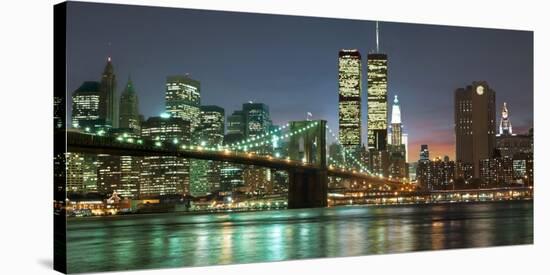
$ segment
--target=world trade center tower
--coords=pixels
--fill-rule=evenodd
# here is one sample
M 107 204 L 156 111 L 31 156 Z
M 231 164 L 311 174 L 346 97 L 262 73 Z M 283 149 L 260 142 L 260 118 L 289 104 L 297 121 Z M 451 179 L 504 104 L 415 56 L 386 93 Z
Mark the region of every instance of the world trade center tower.
M 344 148 L 348 151 L 348 154 L 343 154 L 347 157 L 351 154 L 357 157 L 361 144 L 361 55 L 357 49 L 342 49 L 339 53 L 338 65 L 339 103 L 339 139 Z M 351 160 L 346 160 L 349 164 Z

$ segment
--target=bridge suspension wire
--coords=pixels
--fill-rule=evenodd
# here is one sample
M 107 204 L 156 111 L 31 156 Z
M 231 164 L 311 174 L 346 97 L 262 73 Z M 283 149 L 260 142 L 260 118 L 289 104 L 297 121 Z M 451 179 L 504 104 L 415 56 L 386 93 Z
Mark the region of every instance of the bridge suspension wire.
M 267 145 L 272 145 L 272 140 L 283 140 L 286 138 L 305 133 L 305 131 L 317 125 L 318 121 L 311 121 L 307 125 L 290 132 L 282 133 L 281 131 L 289 127 L 290 124 L 288 123 L 276 129 L 256 137 L 251 138 L 229 145 L 206 146 L 200 145 L 180 145 L 179 148 L 186 150 L 223 151 L 230 152 L 240 150 L 248 151 L 246 150 Z M 125 134 L 116 138 L 117 142 L 143 144 L 143 140 L 134 138 Z M 170 141 L 168 140 L 162 141 L 156 138 L 153 143 L 155 147 L 162 147 L 166 144 L 177 145 L 180 141 L 176 139 Z M 275 133 L 280 132 L 279 136 Z M 271 139 L 267 139 L 268 136 Z
M 246 139 L 226 145 L 222 146 L 225 148 L 229 148 L 229 149 L 237 147 L 242 147 L 247 145 L 248 144 L 258 143 L 259 140 L 261 140 L 272 137 L 275 133 L 283 131 L 284 129 L 289 127 L 291 125 L 288 123 L 286 124 L 268 132 L 258 136 Z
M 337 145 L 341 147 L 339 148 L 344 152 L 344 156 L 348 155 L 347 156 L 351 159 L 354 161 L 353 162 L 359 166 L 361 170 L 366 172 L 370 174 L 372 174 L 372 172 L 367 169 L 359 160 L 357 160 L 355 156 L 341 144 L 339 140 L 334 133 L 331 128 L 327 125 L 326 127 L 328 131 L 334 139 L 335 140 Z M 329 161 L 331 158 L 334 162 L 338 162 L 337 161 L 329 156 Z M 344 167 L 347 167 L 345 164 Z
M 272 145 L 273 140 L 282 140 L 289 137 L 302 133 L 318 124 L 318 121 L 312 121 L 308 125 L 287 133 L 281 133 L 284 129 L 289 127 L 290 124 L 288 123 L 283 126 L 259 136 L 247 139 L 240 142 L 234 143 L 230 145 L 225 146 L 224 148 L 232 150 L 246 150 L 259 147 L 266 145 Z M 281 132 L 278 136 L 276 133 L 278 132 Z

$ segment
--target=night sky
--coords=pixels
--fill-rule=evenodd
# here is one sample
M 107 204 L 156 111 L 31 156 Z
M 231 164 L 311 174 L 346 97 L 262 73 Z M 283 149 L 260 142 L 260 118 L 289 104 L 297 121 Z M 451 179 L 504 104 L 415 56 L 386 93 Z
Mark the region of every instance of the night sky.
M 366 143 L 366 57 L 375 47 L 375 23 L 371 21 L 286 16 L 149 7 L 79 3 L 71 2 L 69 6 L 68 33 L 68 86 L 70 95 L 83 81 L 92 80 L 99 81 L 107 56 L 111 56 L 118 80 L 119 96 L 130 74 L 140 101 L 140 111 L 145 117 L 156 116 L 163 112 L 166 76 L 189 73 L 191 77 L 201 82 L 201 104 L 206 105 L 218 105 L 224 108 L 227 116 L 249 101 L 268 103 L 274 123 L 279 124 L 292 120 L 303 120 L 307 111 L 313 113 L 313 119 L 326 119 L 333 130 L 338 130 L 338 51 L 343 48 L 358 48 L 363 57 L 363 142 Z M 388 55 L 389 85 L 388 100 L 396 94 L 400 97 L 404 127 L 409 136 L 410 161 L 417 161 L 420 144 L 428 144 L 431 156 L 447 155 L 454 160 L 453 95 L 455 88 L 464 87 L 476 80 L 486 80 L 496 92 L 498 118 L 503 101 L 507 102 L 514 131 L 521 134 L 533 126 L 533 32 L 498 30 L 380 22 L 380 49 Z

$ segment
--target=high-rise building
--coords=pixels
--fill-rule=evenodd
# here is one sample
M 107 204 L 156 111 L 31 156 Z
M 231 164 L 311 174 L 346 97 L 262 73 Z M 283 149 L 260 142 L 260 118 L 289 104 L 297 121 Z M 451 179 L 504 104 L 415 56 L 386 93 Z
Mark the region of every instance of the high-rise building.
M 200 120 L 198 132 L 199 139 L 199 143 L 204 146 L 208 146 L 210 147 L 215 146 L 222 145 L 224 136 L 225 128 L 225 110 L 221 107 L 213 105 L 206 105 L 200 107 Z
M 392 108 L 391 121 L 391 135 L 390 144 L 388 145 L 389 159 L 389 175 L 394 178 L 399 178 L 399 179 L 408 177 L 408 168 L 406 160 L 406 153 L 405 144 L 403 144 L 403 136 L 401 116 L 401 112 L 399 102 L 397 95 L 395 96 Z
M 514 158 L 514 155 L 519 154 L 526 153 L 528 154 L 533 153 L 533 139 L 532 130 L 528 133 L 520 134 L 516 134 L 512 132 L 512 126 L 510 120 L 508 108 L 506 103 L 504 103 L 501 114 L 501 118 L 499 126 L 499 134 L 496 135 L 496 148 L 499 152 L 502 157 Z
M 97 176 L 98 174 L 97 181 L 98 191 L 105 196 L 109 195 L 115 192 L 119 192 L 121 180 L 121 157 L 119 156 L 103 154 L 97 154 Z
M 420 156 L 419 160 L 429 160 L 429 151 L 428 146 L 427 144 L 423 144 L 422 143 L 420 152 Z
M 432 190 L 432 186 L 430 184 L 432 180 L 431 167 L 430 168 L 431 162 L 429 158 L 429 152 L 428 145 L 424 144 L 420 148 L 419 160 L 417 164 L 416 173 L 416 178 L 419 185 L 424 189 Z
M 506 102 L 504 102 L 501 114 L 501 118 L 499 126 L 499 135 L 513 135 L 512 126 L 512 125 L 509 119 L 509 115 L 507 106 Z
M 245 165 L 238 164 L 227 162 L 223 162 L 220 169 L 220 189 L 225 192 L 230 192 L 239 190 L 244 188 L 244 178 L 243 172 L 245 168 Z M 245 135 L 244 134 L 245 129 L 244 128 L 244 115 L 242 115 L 242 111 L 235 111 L 232 115 L 228 117 L 228 129 L 227 133 L 224 137 L 223 141 L 224 145 L 233 144 L 240 141 L 244 140 Z M 232 121 L 237 121 L 232 125 Z
M 99 117 L 104 120 L 106 125 L 112 126 L 114 128 L 118 128 L 117 103 L 116 88 L 117 84 L 116 80 L 116 76 L 114 72 L 114 68 L 110 57 L 108 57 L 107 62 L 102 75 L 100 83 L 99 92 L 100 100 L 99 109 Z
M 229 135 L 236 134 L 244 136 L 246 131 L 246 118 L 244 112 L 241 110 L 237 110 L 232 113 L 227 119 L 227 134 Z
M 135 199 L 139 198 L 139 191 L 141 168 L 142 158 L 133 156 L 120 156 L 120 181 L 117 192 L 118 195 L 124 198 L 128 198 Z
M 140 133 L 140 125 L 141 121 L 139 113 L 138 98 L 133 86 L 131 79 L 129 78 L 125 88 L 121 95 L 120 99 L 119 110 L 119 128 L 128 129 L 136 133 Z
M 338 67 L 339 105 L 339 141 L 347 151 L 358 159 L 361 145 L 361 101 L 362 79 L 361 56 L 358 50 L 354 49 L 344 49 L 339 51 Z M 347 163 L 353 163 L 353 162 L 346 160 Z
M 406 162 L 409 162 L 409 158 L 408 141 L 408 133 L 404 132 L 402 134 L 402 144 L 404 145 L 405 149 L 405 158 Z
M 266 104 L 250 102 L 243 104 L 242 110 L 245 116 L 246 125 L 245 128 L 246 139 L 253 138 L 263 135 L 268 132 L 272 126 L 272 122 L 270 117 L 269 108 Z M 247 166 L 243 172 L 243 177 L 245 186 L 245 190 L 251 194 L 256 195 L 265 194 L 271 192 L 271 169 L 252 166 Z M 272 154 L 271 146 L 267 145 L 262 147 L 257 147 L 249 150 L 254 151 L 259 154 L 265 155 Z
M 395 145 L 399 145 L 403 144 L 402 135 L 402 131 L 401 112 L 397 94 L 395 95 L 393 104 L 392 108 L 391 121 L 391 143 L 389 144 Z
M 166 104 L 166 111 L 171 117 L 178 118 L 189 121 L 190 125 L 190 129 L 193 139 L 194 139 L 193 135 L 200 124 L 200 102 L 201 97 L 200 82 L 191 78 L 187 75 L 182 76 L 178 75 L 176 76 L 171 76 L 167 77 L 165 98 Z
M 525 153 L 529 154 L 533 154 L 533 136 L 530 134 L 516 134 L 512 135 L 496 135 L 496 149 L 500 152 L 501 156 L 505 157 L 513 158 L 517 154 Z
M 460 88 L 455 91 L 455 98 L 454 102 L 455 112 L 456 157 L 457 162 L 464 164 L 471 164 L 473 168 L 473 178 L 479 178 L 479 170 L 480 160 L 490 158 L 494 152 L 495 146 L 496 117 L 495 110 L 495 92 L 489 86 L 487 82 L 481 81 L 476 81 L 464 88 Z
M 269 131 L 272 124 L 270 117 L 269 108 L 266 104 L 260 103 L 253 103 L 252 102 L 243 104 L 243 111 L 245 118 L 245 134 L 246 138 L 251 138 L 259 136 Z
M 514 179 L 519 183 L 530 186 L 533 184 L 533 153 L 519 153 L 514 156 L 513 160 L 513 167 Z
M 367 142 L 369 150 L 369 169 L 373 172 L 387 176 L 389 173 L 388 169 L 391 165 L 387 162 L 389 159 L 387 149 L 388 139 L 388 103 L 387 99 L 388 89 L 388 59 L 386 54 L 380 52 L 379 45 L 379 33 L 378 22 L 376 22 L 376 51 L 367 55 L 367 102 L 368 106 L 367 121 Z
M 388 120 L 387 102 L 388 78 L 388 63 L 387 54 L 378 53 L 372 53 L 367 56 L 367 64 L 368 70 L 367 74 L 368 96 L 368 145 L 370 150 L 385 150 L 387 142 L 386 140 L 387 136 Z
M 148 156 L 143 158 L 140 179 L 140 197 L 145 198 L 156 197 L 166 195 L 185 195 L 189 194 L 189 170 L 190 164 L 188 159 L 171 156 Z M 141 134 L 143 139 L 163 142 L 166 141 L 184 145 L 189 145 L 191 140 L 190 131 L 190 122 L 178 117 L 173 117 L 166 114 L 159 117 L 151 117 L 142 123 Z
M 66 189 L 68 193 L 72 193 L 83 192 L 84 188 L 84 182 L 83 175 L 84 177 L 83 168 L 84 157 L 82 154 L 72 153 L 68 152 L 70 153 L 66 153 L 65 164 L 66 162 Z
M 443 158 L 445 159 L 437 158 L 431 162 L 430 167 L 429 165 L 431 171 L 429 172 L 430 176 L 430 180 L 427 186 L 431 186 L 431 189 L 443 190 L 454 189 L 455 165 L 454 161 L 450 161 L 448 157 Z
M 72 96 L 72 127 L 75 128 L 86 129 L 90 131 L 94 129 L 96 125 L 104 124 L 100 118 L 99 105 L 100 107 L 99 83 L 94 81 L 86 81 L 76 90 L 74 92 Z
M 198 142 L 201 146 L 214 147 L 222 145 L 223 141 L 225 126 L 225 113 L 224 109 L 218 106 L 210 105 L 205 106 L 201 106 L 200 122 L 199 127 L 197 130 Z M 220 175 L 221 163 L 216 161 L 208 160 L 191 160 L 191 166 L 190 191 L 192 196 L 203 196 L 213 192 L 220 190 Z
M 514 182 L 513 163 L 513 159 L 506 157 L 495 157 L 497 158 L 481 159 L 479 168 L 480 170 L 481 187 L 494 187 L 497 185 L 505 185 L 510 184 Z

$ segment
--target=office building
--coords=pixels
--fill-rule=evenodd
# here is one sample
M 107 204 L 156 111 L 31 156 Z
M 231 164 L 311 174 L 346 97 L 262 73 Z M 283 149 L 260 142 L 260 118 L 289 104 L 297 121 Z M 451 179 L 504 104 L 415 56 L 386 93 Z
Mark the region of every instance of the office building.
M 495 148 L 495 133 L 496 129 L 495 106 L 495 93 L 489 86 L 487 82 L 481 81 L 476 81 L 464 88 L 460 88 L 455 91 L 455 98 L 454 102 L 455 116 L 456 154 L 456 160 L 464 164 L 468 164 L 473 166 L 473 178 L 479 178 L 479 167 L 481 159 L 487 159 L 491 157 Z
M 140 179 L 140 198 L 149 198 L 167 195 L 189 195 L 189 169 L 190 165 L 188 159 L 171 156 L 148 156 L 143 158 Z M 141 131 L 141 135 L 143 139 L 157 142 L 171 142 L 180 145 L 189 145 L 191 141 L 190 128 L 190 122 L 178 117 L 170 117 L 167 113 L 159 117 L 151 117 L 142 124 Z
M 195 130 L 199 127 L 200 121 L 200 109 L 201 95 L 200 82 L 191 78 L 187 75 L 167 76 L 165 97 L 166 107 L 166 111 L 172 118 L 180 118 L 184 120 L 189 121 L 191 134 L 194 139 Z
M 358 50 L 354 49 L 344 49 L 339 51 L 338 67 L 339 123 L 339 141 L 348 152 L 357 158 L 359 157 L 359 151 L 361 144 L 361 102 L 362 80 L 361 55 Z M 349 164 L 355 164 L 350 160 L 345 160 Z
M 133 83 L 130 78 L 129 78 L 125 88 L 121 95 L 120 99 L 119 110 L 119 128 L 126 129 L 139 134 L 140 132 L 140 125 L 141 121 L 139 111 L 139 104 L 138 97 L 134 89 Z
M 114 128 L 118 128 L 118 120 L 117 111 L 118 113 L 117 102 L 116 89 L 117 85 L 116 76 L 114 72 L 114 68 L 110 57 L 108 57 L 103 73 L 102 73 L 99 90 L 99 115 L 100 119 L 104 120 L 106 125 L 110 126 Z
M 99 83 L 94 81 L 86 81 L 76 90 L 74 92 L 72 96 L 72 127 L 90 131 L 95 130 L 96 126 L 99 127 L 105 122 L 100 118 L 99 105 L 100 107 Z
M 201 111 L 199 127 L 196 132 L 197 137 L 199 146 L 214 147 L 221 146 L 223 142 L 225 126 L 225 110 L 219 106 L 209 105 L 207 106 L 200 106 Z M 220 191 L 221 187 L 220 182 L 220 176 L 221 162 L 209 160 L 199 160 L 193 159 L 191 162 L 191 174 L 190 191 L 192 196 L 203 196 L 216 191 Z

